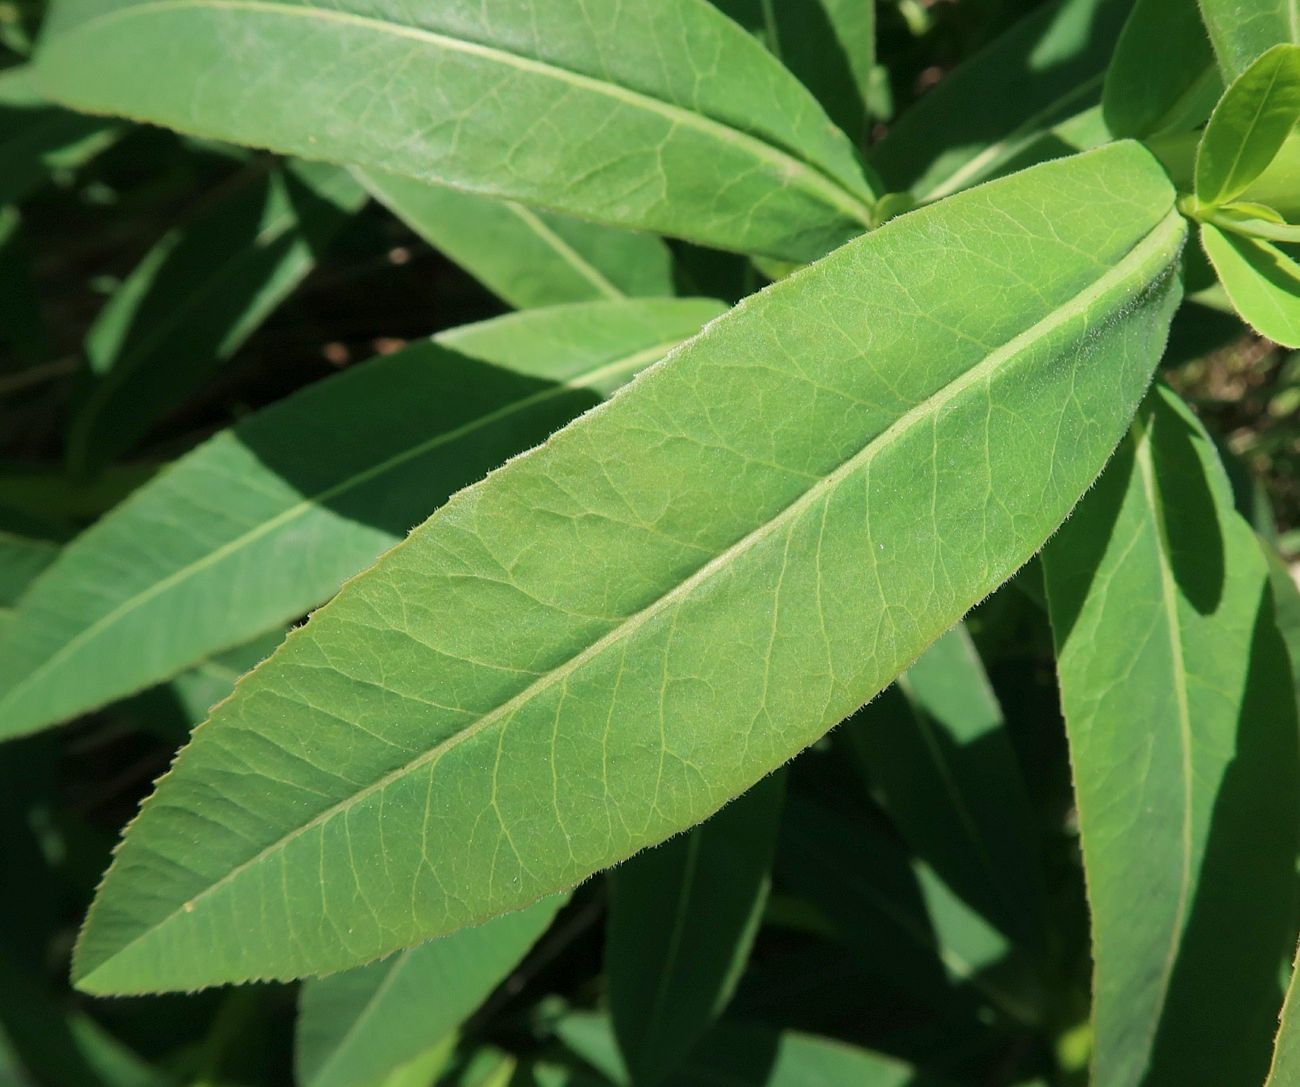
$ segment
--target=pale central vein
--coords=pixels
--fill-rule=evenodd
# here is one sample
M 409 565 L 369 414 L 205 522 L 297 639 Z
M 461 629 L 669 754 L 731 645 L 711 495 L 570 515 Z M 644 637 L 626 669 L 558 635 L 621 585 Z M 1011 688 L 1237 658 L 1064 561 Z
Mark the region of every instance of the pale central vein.
M 958 377 L 913 406 L 851 456 L 783 508 L 690 575 L 573 656 L 461 730 L 283 834 L 120 947 L 111 957 L 118 956 L 153 930 L 194 909 L 195 903 L 213 894 L 297 838 L 412 773 L 441 759 L 444 755 L 510 715 L 544 691 L 566 681 L 578 668 L 642 627 L 797 518 L 918 425 L 927 424 L 960 396 L 982 383 L 1008 361 L 1077 318 L 1086 317 L 1092 305 L 1135 281 L 1143 289 L 1170 266 L 1185 227 L 1178 212 L 1171 209 L 1126 255 L 1075 296 L 983 358 Z
M 560 82 L 657 115 L 676 125 L 706 133 L 721 142 L 742 148 L 755 158 L 775 168 L 781 177 L 802 180 L 806 189 L 843 214 L 869 228 L 873 215 L 864 200 L 822 169 L 761 138 L 705 114 L 698 113 L 661 98 L 501 48 L 459 38 L 424 28 L 394 23 L 374 17 L 302 4 L 279 3 L 274 0 L 148 0 L 142 3 L 97 15 L 63 32 L 66 37 L 97 24 L 124 20 L 163 10 L 238 10 L 282 17 L 335 22 L 414 41 Z
M 1170 564 L 1168 531 L 1161 503 L 1159 484 L 1155 478 L 1149 427 L 1135 421 L 1132 431 L 1137 463 L 1145 497 L 1155 525 L 1162 604 L 1169 630 L 1178 739 L 1180 747 L 1180 771 L 1183 795 L 1181 834 L 1182 855 L 1177 902 L 1161 973 L 1160 991 L 1167 992 L 1180 944 L 1189 902 L 1192 876 L 1193 830 L 1192 825 L 1193 793 L 1192 737 L 1185 654 L 1177 602 L 1178 592 Z M 1154 1016 L 1148 1031 L 1148 1041 L 1153 1040 L 1159 1023 L 1159 1015 Z

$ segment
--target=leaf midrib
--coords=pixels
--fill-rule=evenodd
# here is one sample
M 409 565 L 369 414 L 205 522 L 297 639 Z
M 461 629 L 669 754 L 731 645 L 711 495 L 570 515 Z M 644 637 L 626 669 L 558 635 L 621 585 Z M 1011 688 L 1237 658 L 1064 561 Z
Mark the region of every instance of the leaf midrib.
M 1181 836 L 1182 853 L 1178 895 L 1167 948 L 1161 968 L 1160 991 L 1162 998 L 1169 988 L 1186 920 L 1191 888 L 1193 783 L 1191 719 L 1188 698 L 1186 662 L 1181 623 L 1178 612 L 1178 593 L 1169 559 L 1170 543 L 1159 484 L 1155 476 L 1150 428 L 1152 424 L 1137 420 L 1131 429 L 1136 461 L 1145 499 L 1151 511 L 1157 539 L 1156 562 L 1159 570 L 1161 603 L 1168 626 L 1180 752 L 1180 769 L 1183 797 Z M 1146 1030 L 1148 1048 L 1154 1041 L 1162 1017 L 1159 1009 Z
M 416 41 L 565 83 L 661 116 L 676 125 L 704 132 L 717 139 L 745 149 L 755 158 L 773 166 L 783 178 L 802 179 L 805 189 L 833 208 L 866 228 L 872 225 L 871 209 L 864 201 L 821 168 L 764 139 L 702 113 L 698 113 L 655 96 L 501 48 L 417 27 L 386 21 L 370 16 L 318 7 L 310 3 L 285 4 L 269 0 L 150 0 L 97 15 L 61 32 L 60 37 L 69 38 L 96 26 L 164 10 L 197 9 L 237 10 L 289 18 L 305 18 L 340 23 Z
M 6 707 L 74 652 L 104 630 L 163 593 L 311 510 L 441 446 L 460 440 L 477 430 L 563 394 L 591 387 L 604 379 L 655 361 L 681 342 L 673 339 L 596 368 L 579 378 L 550 386 L 530 396 L 512 402 L 420 443 L 296 503 L 273 517 L 154 583 L 80 631 L 0 696 L 0 710 Z M 200 656 L 180 666 L 180 671 L 204 659 Z M 54 576 L 55 568 L 50 566 L 42 576 Z M 227 647 L 215 647 L 211 653 Z
M 515 201 L 504 201 L 505 207 L 536 235 L 541 242 L 554 252 L 557 257 L 588 283 L 605 298 L 611 300 L 622 300 L 628 297 L 626 293 L 612 283 L 602 272 L 586 259 L 547 224 L 531 209 Z
M 913 427 L 939 414 L 947 405 L 1023 350 L 1077 317 L 1087 315 L 1090 306 L 1141 269 L 1184 229 L 1180 214 L 1171 208 L 1127 253 L 1078 294 L 988 354 L 962 374 L 908 410 L 855 453 L 772 516 L 694 572 L 577 653 L 453 735 L 326 808 L 243 861 L 88 969 L 76 971 L 83 984 L 97 971 L 149 935 L 182 914 L 193 912 L 195 905 L 304 834 L 398 780 L 445 755 L 527 703 L 533 696 L 564 680 L 599 653 L 642 626 L 798 516 Z M 665 365 L 677 354 L 676 350 L 658 364 Z M 592 414 L 610 408 L 609 402 L 594 409 Z M 445 513 L 446 506 L 431 521 Z

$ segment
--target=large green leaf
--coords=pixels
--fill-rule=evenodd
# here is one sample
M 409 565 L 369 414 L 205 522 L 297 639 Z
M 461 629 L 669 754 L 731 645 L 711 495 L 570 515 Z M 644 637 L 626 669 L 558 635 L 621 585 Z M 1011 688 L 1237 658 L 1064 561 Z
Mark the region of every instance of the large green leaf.
M 59 0 L 53 7 L 37 63 L 41 84 L 51 96 L 80 108 L 146 119 L 185 131 L 440 182 L 605 222 L 680 236 L 711 245 L 800 260 L 817 257 L 870 224 L 872 192 L 847 138 L 833 126 L 811 95 L 756 41 L 704 0 L 661 0 L 649 5 L 613 0 L 451 0 L 414 6 L 383 0 L 353 0 L 345 5 L 275 0 Z
M 1300 45 L 1279 45 L 1266 52 L 1229 86 L 1213 112 L 1200 141 L 1196 162 L 1195 192 L 1198 202 L 1212 206 L 1238 198 L 1269 166 L 1300 119 Z
M 417 1057 L 463 1022 L 519 962 L 549 925 L 563 901 L 563 895 L 547 898 L 522 911 L 495 918 L 480 926 L 411 948 L 383 961 L 332 976 L 308 981 L 302 989 L 296 1044 L 296 1076 L 301 1087 L 370 1087 Z
M 1142 1083 L 1258 1084 L 1263 1078 L 1277 997 L 1277 973 L 1294 940 L 1293 886 L 1297 840 L 1297 721 L 1286 652 L 1274 623 L 1267 567 L 1251 529 L 1233 510 L 1231 490 L 1208 437 L 1176 396 L 1161 386 L 1148 398 L 1130 435 L 1097 486 L 1043 555 L 1068 730 L 1093 927 L 1095 1083 L 1116 1087 Z
M 327 599 L 347 577 L 369 564 L 454 491 L 561 426 L 720 312 L 718 303 L 695 300 L 648 300 L 588 304 L 529 312 L 455 330 L 321 382 L 225 431 L 188 455 L 70 545 L 33 591 L 0 648 L 0 736 L 16 735 L 64 719 L 174 675 L 193 663 L 292 620 Z
M 68 461 L 76 472 L 97 466 L 132 448 L 166 412 L 204 383 L 311 271 L 318 256 L 365 201 L 365 193 L 345 171 L 321 163 L 292 163 L 248 177 L 192 221 L 166 235 L 146 255 L 105 306 L 87 335 L 85 352 L 94 381 L 69 430 Z
M 76 959 L 79 984 L 96 991 L 138 990 L 337 969 L 523 905 L 701 821 L 857 708 L 1040 547 L 1100 470 L 1149 381 L 1179 289 L 1172 271 L 1185 231 L 1164 172 L 1140 145 L 1125 144 L 1043 166 L 901 218 L 739 305 L 606 405 L 459 495 L 290 638 L 203 726 L 135 823 L 93 908 Z
M 1264 336 L 1288 347 L 1300 348 L 1300 264 L 1271 242 L 1226 231 L 1208 221 L 1200 225 L 1201 242 L 1233 306 L 1242 318 Z
M 1055 124 L 1094 105 L 1099 99 L 1106 66 L 1128 10 L 1127 0 L 1056 0 L 1028 16 L 949 75 L 893 124 L 885 138 L 871 150 L 871 161 L 892 188 L 911 190 L 919 200 L 934 200 L 990 178 L 1034 146 L 1040 158 L 1051 157 L 1054 143 L 1048 134 Z M 1055 154 L 1071 150 L 1057 144 Z
M 665 296 L 673 294 L 672 256 L 666 244 L 657 237 L 605 227 L 502 200 L 379 171 L 356 171 L 360 182 L 402 221 L 509 304 L 521 308 L 634 296 Z
M 611 1016 L 625 1062 L 638 1086 L 656 1084 L 668 1077 L 727 1004 L 747 960 L 766 901 L 784 791 L 783 775 L 769 777 L 702 825 L 632 859 L 612 872 L 605 963 Z
M 898 681 L 895 687 L 847 721 L 842 735 L 861 756 L 882 803 L 914 851 L 941 875 L 951 889 L 1010 939 L 1041 950 L 1045 932 L 1045 908 L 1041 864 L 1027 791 L 999 706 L 968 633 L 961 626 L 936 642 Z
M 1229 81 L 1237 77 L 1261 54 L 1278 43 L 1300 44 L 1300 7 L 1295 0 L 1199 0 L 1200 8 L 1225 79 Z
M 1108 130 L 1119 137 L 1146 137 L 1166 130 L 1194 129 L 1210 113 L 1224 86 L 1195 0 L 1136 0 L 1117 42 L 1104 82 L 1103 107 Z

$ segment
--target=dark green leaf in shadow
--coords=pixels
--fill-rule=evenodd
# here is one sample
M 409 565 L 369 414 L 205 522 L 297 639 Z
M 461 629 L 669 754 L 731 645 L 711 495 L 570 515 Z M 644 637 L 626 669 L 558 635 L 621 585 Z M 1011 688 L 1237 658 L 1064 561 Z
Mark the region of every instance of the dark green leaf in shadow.
M 158 420 L 205 383 L 309 273 L 323 251 L 364 202 L 365 194 L 345 171 L 317 163 L 289 163 L 284 166 L 257 172 L 190 222 L 165 236 L 144 258 L 109 301 L 86 336 L 85 350 L 93 380 L 71 426 L 68 441 L 69 466 L 76 473 L 96 468 L 135 446 Z
M 1250 1084 L 1263 1079 L 1278 991 L 1279 964 L 1291 949 L 1297 824 L 1297 723 L 1287 654 L 1277 630 L 1267 568 L 1252 531 L 1233 509 L 1231 491 L 1207 435 L 1175 394 L 1158 385 L 1099 484 L 1044 552 L 1093 923 L 1095 1082 L 1113 1085 L 1181 1083 Z
M 870 161 L 891 189 L 910 189 L 920 201 L 934 200 L 997 175 L 1000 167 L 1037 141 L 1056 124 L 1095 105 L 1100 97 L 1104 72 L 1129 7 L 1126 0 L 1055 0 L 1032 13 L 951 73 L 893 124 L 885 138 L 871 150 Z
M 611 1016 L 624 1059 L 638 1087 L 660 1083 L 670 1076 L 728 1002 L 748 958 L 766 902 L 784 792 L 784 776 L 779 773 L 764 780 L 703 824 L 634 858 L 612 871 L 605 962 Z

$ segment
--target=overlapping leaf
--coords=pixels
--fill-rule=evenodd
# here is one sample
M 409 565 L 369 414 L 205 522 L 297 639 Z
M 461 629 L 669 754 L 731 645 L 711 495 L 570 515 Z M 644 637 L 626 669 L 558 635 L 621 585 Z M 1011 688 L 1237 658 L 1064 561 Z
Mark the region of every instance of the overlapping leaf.
M 101 891 L 77 950 L 76 977 L 91 991 L 132 991 L 339 969 L 536 900 L 705 818 L 865 701 L 1039 548 L 1090 483 L 1126 427 L 1159 355 L 1179 289 L 1171 271 L 1185 233 L 1165 175 L 1144 149 L 1128 143 L 1028 171 L 899 219 L 737 307 L 604 407 L 456 497 L 289 639 L 198 732 L 134 825 Z
M 1244 236 L 1224 230 L 1209 221 L 1200 226 L 1201 241 L 1232 304 L 1242 318 L 1264 336 L 1288 347 L 1300 347 L 1300 265 L 1276 245 L 1264 239 Z
M 564 897 L 547 898 L 523 911 L 496 918 L 483 925 L 414 947 L 383 961 L 304 984 L 297 1029 L 296 1076 L 301 1087 L 371 1087 L 419 1056 L 434 1042 L 457 1029 L 520 960 L 549 925 Z
M 586 304 L 525 313 L 450 332 L 314 385 L 212 439 L 173 466 L 71 545 L 35 588 L 0 648 L 0 736 L 13 736 L 69 717 L 173 675 L 199 660 L 291 621 L 329 597 L 344 579 L 371 562 L 448 496 L 591 405 L 721 311 L 719 304 L 695 299 Z
M 1300 44 L 1300 11 L 1295 0 L 1199 0 L 1199 5 L 1225 79 L 1230 81 L 1242 73 L 1261 54 L 1278 43 Z
M 1111 1085 L 1182 1083 L 1254 1084 L 1264 1077 L 1280 966 L 1292 948 L 1298 776 L 1296 711 L 1288 660 L 1274 621 L 1267 567 L 1250 527 L 1233 511 L 1231 493 L 1208 436 L 1174 394 L 1158 386 L 1099 485 L 1044 552 L 1044 563 L 1070 742 L 1093 928 L 1095 1083 Z
M 1193 129 L 1208 116 L 1224 87 L 1196 0 L 1137 0 L 1119 37 L 1105 80 L 1103 94 L 1104 115 L 1109 129 L 1117 137 L 1146 137 L 1166 130 Z
M 670 1076 L 729 1001 L 749 954 L 766 902 L 784 791 L 784 778 L 779 774 L 768 778 L 699 827 L 635 858 L 612 872 L 605 961 L 611 1016 L 625 1063 L 637 1084 L 648 1087 Z
M 615 0 L 452 0 L 417 6 L 362 0 L 340 5 L 268 0 L 61 0 L 53 6 L 37 64 L 46 92 L 78 108 L 145 119 L 190 132 L 420 178 L 619 225 L 677 235 L 711 245 L 798 260 L 815 258 L 870 224 L 872 192 L 850 143 L 806 90 L 761 45 L 704 0 L 628 4 Z
M 968 634 L 961 626 L 940 639 L 898 681 L 897 685 L 846 723 L 842 736 L 859 753 L 881 802 L 916 853 L 938 872 L 951 889 L 1012 941 L 1041 950 L 1046 929 L 1044 889 L 1027 790 L 999 706 Z
M 910 189 L 919 200 L 933 200 L 994 177 L 1031 151 L 1039 161 L 1074 150 L 1051 136 L 1052 126 L 1097 104 L 1105 70 L 1129 7 L 1125 0 L 1058 0 L 1037 10 L 959 67 L 894 123 L 885 138 L 871 150 L 871 161 L 891 188 Z
M 415 231 L 513 307 L 521 308 L 636 296 L 665 296 L 673 294 L 672 255 L 661 238 L 610 228 L 525 207 L 519 204 L 377 171 L 357 171 L 360 180 L 372 194 Z

